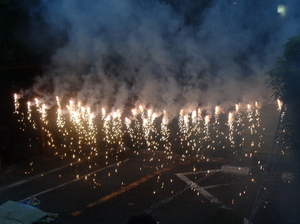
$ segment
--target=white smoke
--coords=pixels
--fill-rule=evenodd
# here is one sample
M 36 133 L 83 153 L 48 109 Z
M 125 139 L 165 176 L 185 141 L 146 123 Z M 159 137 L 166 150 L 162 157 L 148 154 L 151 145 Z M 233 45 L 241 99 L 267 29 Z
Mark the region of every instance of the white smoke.
M 271 101 L 270 91 L 264 84 L 264 75 L 274 64 L 275 57 L 280 56 L 285 42 L 299 31 L 299 19 L 293 11 L 289 10 L 284 18 L 277 15 L 277 2 L 268 0 L 240 1 L 213 0 L 204 7 L 195 1 L 123 0 L 98 1 L 88 0 L 84 1 L 68 0 L 53 1 L 49 0 L 42 0 L 40 4 L 31 10 L 34 39 L 38 39 L 36 28 L 44 33 L 37 47 L 48 49 L 51 44 L 53 54 L 45 72 L 33 87 L 34 91 L 45 96 L 51 94 L 54 100 L 56 95 L 65 100 L 73 98 L 99 111 L 101 107 L 123 110 L 126 105 L 144 106 L 161 112 L 164 108 L 171 115 L 176 115 L 181 108 L 190 111 L 200 106 L 207 109 L 220 105 L 224 110 L 238 103 L 253 103 L 257 101 L 263 103 Z M 286 5 L 288 9 L 295 9 L 300 3 L 291 0 Z

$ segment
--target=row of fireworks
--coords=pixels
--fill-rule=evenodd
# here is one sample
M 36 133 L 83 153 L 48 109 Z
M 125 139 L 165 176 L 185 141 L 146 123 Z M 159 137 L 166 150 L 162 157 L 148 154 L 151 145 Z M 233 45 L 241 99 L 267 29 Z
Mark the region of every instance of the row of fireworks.
M 96 115 L 87 107 L 81 106 L 81 104 L 70 100 L 68 105 L 62 106 L 58 97 L 56 97 L 56 106 L 48 107 L 37 98 L 31 102 L 27 102 L 27 107 L 22 107 L 23 101 L 16 93 L 14 97 L 15 114 L 18 114 L 23 130 L 30 127 L 36 130 L 41 129 L 45 136 L 44 141 L 49 148 L 62 157 L 67 156 L 66 148 L 73 153 L 72 156 L 76 157 L 75 153 L 82 153 L 89 156 L 98 154 L 99 149 L 99 143 L 104 143 L 106 148 L 111 149 L 115 148 L 122 149 L 126 146 L 136 150 L 140 149 L 159 150 L 165 152 L 168 158 L 172 158 L 174 151 L 181 153 L 183 157 L 190 156 L 205 157 L 205 152 L 212 151 L 229 151 L 236 153 L 245 143 L 245 136 L 252 136 L 252 139 L 248 141 L 253 151 L 257 151 L 264 143 L 261 124 L 260 111 L 257 102 L 253 105 L 248 104 L 245 109 L 241 109 L 240 105 L 235 105 L 235 110 L 226 114 L 221 112 L 221 108 L 217 105 L 212 116 L 206 115 L 199 109 L 188 112 L 181 110 L 176 118 L 169 120 L 167 112 L 156 113 L 141 106 L 132 110 L 130 115 L 126 117 L 118 110 L 108 113 L 104 108 L 100 113 Z M 281 104 L 278 100 L 278 107 L 281 108 Z

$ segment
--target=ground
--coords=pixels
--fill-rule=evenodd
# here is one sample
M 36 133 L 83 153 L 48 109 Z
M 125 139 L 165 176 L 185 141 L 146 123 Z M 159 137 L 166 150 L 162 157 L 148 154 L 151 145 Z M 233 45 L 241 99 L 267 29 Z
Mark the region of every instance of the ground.
M 220 159 L 200 160 L 189 158 L 184 161 L 178 156 L 171 159 L 166 159 L 165 153 L 142 150 L 137 154 L 129 151 L 119 153 L 115 152 L 100 152 L 98 156 L 75 162 L 71 159 L 61 159 L 55 156 L 41 156 L 29 161 L 18 163 L 1 173 L 0 182 L 0 205 L 8 200 L 21 201 L 29 197 L 35 197 L 41 201 L 39 208 L 47 212 L 59 213 L 59 217 L 55 222 L 59 224 L 66 223 L 125 223 L 134 214 L 146 213 L 150 215 L 161 224 L 175 223 L 215 224 L 218 208 L 224 208 L 241 212 L 243 216 L 243 223 L 247 223 L 259 186 L 263 171 L 254 167 L 250 170 L 250 175 L 241 175 L 234 173 L 228 173 L 220 172 L 220 168 L 229 161 Z M 268 203 L 264 205 L 254 220 L 258 223 L 292 223 L 293 209 L 293 188 L 292 183 L 288 183 L 281 180 L 277 180 L 274 193 Z

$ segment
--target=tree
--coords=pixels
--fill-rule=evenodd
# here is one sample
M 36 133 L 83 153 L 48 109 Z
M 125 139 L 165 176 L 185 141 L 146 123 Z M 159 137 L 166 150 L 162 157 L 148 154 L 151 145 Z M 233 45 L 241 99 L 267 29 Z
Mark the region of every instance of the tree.
M 300 142 L 300 99 L 300 57 L 300 34 L 289 39 L 287 43 L 284 46 L 284 52 L 282 57 L 277 58 L 276 67 L 267 73 L 268 77 L 267 82 L 273 91 L 273 95 L 275 99 L 279 99 L 287 106 L 287 110 L 285 118 L 286 120 L 286 126 L 288 129 L 288 143 L 293 151 L 295 153 L 299 153 L 299 161 L 300 159 L 300 148 L 299 150 Z
M 290 148 L 293 155 L 294 162 L 295 192 L 297 192 L 300 187 L 300 34 L 291 38 L 290 38 L 284 46 L 284 52 L 282 57 L 277 58 L 276 67 L 267 73 L 269 77 L 266 81 L 272 89 L 274 98 L 279 99 L 283 102 L 286 107 L 286 112 L 284 118 L 284 122 L 286 133 L 284 137 L 287 144 Z M 298 208 L 297 213 L 297 217 L 295 217 L 295 223 L 299 223 L 300 213 L 300 208 Z M 299 201 L 299 193 L 296 193 L 295 196 Z

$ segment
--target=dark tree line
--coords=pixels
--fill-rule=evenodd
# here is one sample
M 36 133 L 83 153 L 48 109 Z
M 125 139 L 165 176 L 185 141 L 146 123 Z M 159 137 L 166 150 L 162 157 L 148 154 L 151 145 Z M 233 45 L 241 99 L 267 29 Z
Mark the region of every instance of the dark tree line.
M 287 42 L 284 47 L 284 52 L 282 57 L 277 58 L 276 67 L 267 73 L 268 77 L 267 82 L 273 91 L 273 95 L 275 99 L 280 99 L 287 107 L 285 119 L 285 123 L 288 131 L 287 139 L 292 151 L 295 155 L 299 155 L 299 163 L 300 161 L 300 106 L 300 34 L 291 38 Z
M 275 99 L 279 99 L 283 102 L 286 107 L 286 113 L 284 117 L 284 122 L 286 133 L 284 137 L 288 147 L 290 148 L 290 153 L 292 153 L 295 182 L 294 196 L 298 202 L 300 199 L 299 189 L 300 185 L 300 34 L 291 38 L 290 38 L 284 46 L 283 56 L 278 58 L 277 59 L 275 68 L 268 72 L 267 71 L 268 78 L 266 81 L 273 90 L 273 95 Z M 297 211 L 297 215 L 293 219 L 293 223 L 299 223 L 300 215 L 300 209 L 298 205 Z

